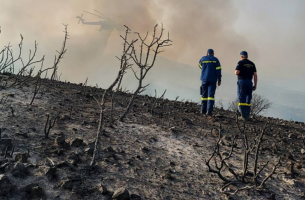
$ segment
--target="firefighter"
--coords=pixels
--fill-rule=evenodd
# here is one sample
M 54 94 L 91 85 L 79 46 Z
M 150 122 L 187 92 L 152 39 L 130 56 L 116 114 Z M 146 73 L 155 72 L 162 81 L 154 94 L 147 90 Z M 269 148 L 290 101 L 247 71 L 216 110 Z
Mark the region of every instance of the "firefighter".
M 201 98 L 201 112 L 202 114 L 206 114 L 208 116 L 212 116 L 213 108 L 215 100 L 214 98 L 216 87 L 216 85 L 220 86 L 221 84 L 221 66 L 219 61 L 215 56 L 214 58 L 214 53 L 213 49 L 208 49 L 206 56 L 204 56 L 200 59 L 199 63 L 199 67 L 201 70 L 201 80 L 202 84 L 200 88 Z
M 238 77 L 237 85 L 238 103 L 239 109 L 241 113 L 241 115 L 240 119 L 244 120 L 248 120 L 250 115 L 251 106 L 252 92 L 256 90 L 257 88 L 257 79 L 258 81 L 256 67 L 254 63 L 248 59 L 248 53 L 245 51 L 240 52 L 241 60 L 239 61 L 235 70 L 235 75 L 239 76 Z M 254 86 L 252 80 L 254 76 Z

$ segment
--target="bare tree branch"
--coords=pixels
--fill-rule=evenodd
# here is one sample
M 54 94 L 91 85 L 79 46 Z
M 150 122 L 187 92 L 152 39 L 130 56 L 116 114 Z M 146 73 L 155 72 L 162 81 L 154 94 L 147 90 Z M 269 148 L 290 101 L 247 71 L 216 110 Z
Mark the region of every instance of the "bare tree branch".
M 127 35 L 130 29 L 126 26 L 125 26 L 127 30 L 125 35 L 123 48 L 124 48 L 123 54 L 122 55 L 120 59 L 121 60 L 121 64 L 120 69 L 117 75 L 117 76 L 113 82 L 104 92 L 100 101 L 99 101 L 95 98 L 100 108 L 99 122 L 95 140 L 94 150 L 90 166 L 94 166 L 96 162 L 97 156 L 98 158 L 100 143 L 99 145 L 101 133 L 102 134 L 103 134 L 104 116 L 105 107 L 105 103 L 106 99 L 105 98 L 109 91 L 112 91 L 115 86 L 119 81 L 123 75 L 124 75 L 125 71 L 129 65 L 125 64 L 124 63 L 129 52 L 132 48 L 134 44 L 137 40 L 132 40 L 129 44 L 127 39 Z
M 130 55 L 135 64 L 138 66 L 139 70 L 138 74 L 136 73 L 134 69 L 132 69 L 135 76 L 138 81 L 138 84 L 137 88 L 133 94 L 125 111 L 121 116 L 119 120 L 123 121 L 132 106 L 137 95 L 138 95 L 143 92 L 148 85 L 143 86 L 143 81 L 145 78 L 150 69 L 154 66 L 155 61 L 158 54 L 158 49 L 163 47 L 164 44 L 170 44 L 172 41 L 168 39 L 162 40 L 163 33 L 164 29 L 163 28 L 163 23 L 160 32 L 160 33 L 157 38 L 156 36 L 157 32 L 157 26 L 159 25 L 155 24 L 153 34 L 150 43 L 146 41 L 148 37 L 148 32 L 144 38 L 140 35 L 141 34 L 136 32 L 136 33 L 141 43 L 140 46 L 140 59 L 138 59 L 134 45 L 132 45 L 132 49 Z M 152 59 L 150 63 L 148 62 L 152 52 L 153 52 Z M 143 58 L 144 54 L 144 47 L 146 47 L 146 53 L 145 58 Z M 155 51 L 152 50 L 155 48 Z
M 57 71 L 58 71 L 58 65 L 59 63 L 62 59 L 67 50 L 66 48 L 66 44 L 69 34 L 68 36 L 67 26 L 68 26 L 67 24 L 63 24 L 65 28 L 64 33 L 65 33 L 65 37 L 63 42 L 62 47 L 60 51 L 56 51 L 58 54 L 58 56 L 55 56 L 54 60 L 53 71 L 50 79 L 53 80 L 55 79 Z

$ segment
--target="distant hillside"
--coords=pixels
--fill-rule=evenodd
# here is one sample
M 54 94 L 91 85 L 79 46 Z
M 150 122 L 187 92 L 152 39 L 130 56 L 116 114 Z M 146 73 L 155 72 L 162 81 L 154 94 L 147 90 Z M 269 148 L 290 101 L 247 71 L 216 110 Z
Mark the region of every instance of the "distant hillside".
M 197 66 L 191 66 L 166 59 L 162 57 L 158 57 L 154 68 L 149 73 L 145 81 L 150 84 L 146 92 L 146 94 L 154 95 L 155 88 L 160 96 L 166 88 L 167 90 L 165 97 L 171 99 L 175 99 L 178 95 L 180 100 L 185 99 L 185 100 L 189 99 L 195 102 L 200 102 L 199 88 L 201 83 L 200 80 L 200 70 Z M 265 115 L 267 116 L 271 116 L 288 120 L 300 121 L 305 122 L 305 108 L 303 104 L 305 100 L 305 92 L 296 92 L 292 89 L 290 90 L 284 87 L 276 86 L 276 82 L 272 82 L 272 80 L 262 79 L 258 73 L 259 80 L 258 83 L 258 90 L 255 92 L 263 96 L 273 103 L 273 105 Z M 234 73 L 234 69 L 232 66 L 232 74 L 223 73 L 222 84 L 216 91 L 216 102 L 221 100 L 225 107 L 226 108 L 229 102 L 233 101 L 237 97 L 236 86 L 237 79 Z M 124 82 L 124 86 L 132 90 L 136 82 L 131 71 L 126 76 Z M 227 65 L 222 67 L 228 67 Z
M 175 99 L 178 95 L 180 100 L 191 100 L 195 102 L 200 102 L 199 88 L 201 83 L 199 79 L 200 77 L 200 70 L 197 65 L 197 62 L 192 66 L 169 60 L 160 56 L 157 60 L 155 65 L 148 74 L 145 81 L 146 84 L 150 83 L 150 85 L 145 92 L 145 94 L 154 95 L 155 88 L 160 96 L 166 88 L 167 90 L 165 97 L 169 99 Z M 289 85 L 281 86 L 277 80 L 273 80 L 263 74 L 258 73 L 259 78 L 258 87 L 256 93 L 262 95 L 273 103 L 273 105 L 265 115 L 289 120 L 305 122 L 305 116 L 304 118 L 305 109 L 303 103 L 305 100 L 305 91 L 297 90 L 294 90 L 299 88 L 294 87 L 288 88 Z M 115 77 L 116 76 L 119 65 L 118 59 L 113 55 L 103 55 L 99 63 L 91 66 L 87 70 L 91 72 L 88 77 L 88 80 L 92 86 L 97 84 L 101 87 L 108 87 Z M 237 77 L 233 74 L 234 70 L 234 66 L 231 67 L 233 72 L 229 74 L 223 73 L 222 86 L 217 89 L 216 96 L 216 102 L 221 101 L 226 109 L 228 104 L 237 97 L 236 87 Z M 123 80 L 123 88 L 131 91 L 135 89 L 137 83 L 131 70 L 125 76 Z M 68 76 L 68 81 L 80 83 L 85 81 L 84 76 L 80 82 L 80 75 L 78 74 L 77 79 L 73 76 Z M 231 66 L 225 66 L 222 67 L 227 68 Z

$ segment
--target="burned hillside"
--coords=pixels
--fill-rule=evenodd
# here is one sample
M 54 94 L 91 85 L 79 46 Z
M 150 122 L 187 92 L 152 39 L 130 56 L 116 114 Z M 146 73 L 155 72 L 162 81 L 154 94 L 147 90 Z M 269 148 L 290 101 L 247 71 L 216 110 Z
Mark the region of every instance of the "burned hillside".
M 110 91 L 105 98 L 104 128 L 99 141 L 100 152 L 94 165 L 90 165 L 93 153 L 99 120 L 100 109 L 97 101 L 105 91 L 100 88 L 46 79 L 41 79 L 41 88 L 31 105 L 36 78 L 29 78 L 28 81 L 14 88 L 7 88 L 0 91 L 0 126 L 1 130 L 0 151 L 0 199 L 169 199 L 305 199 L 305 152 L 304 123 L 271 118 L 260 117 L 243 125 L 250 144 L 264 130 L 258 153 L 258 170 L 262 171 L 257 178 L 260 182 L 271 173 L 271 175 L 261 188 L 253 188 L 235 191 L 243 187 L 242 182 L 235 182 L 224 188 L 225 184 L 216 173 L 212 173 L 206 164 L 218 145 L 221 156 L 228 156 L 233 148 L 232 156 L 226 160 L 228 166 L 221 169 L 221 173 L 228 179 L 235 179 L 225 168 L 233 169 L 239 178 L 242 174 L 243 153 L 242 134 L 243 122 L 236 122 L 236 113 L 216 107 L 213 119 L 208 119 L 199 113 L 200 109 L 198 103 L 175 100 L 169 100 L 157 91 L 155 96 L 140 95 L 136 97 L 133 105 L 123 122 L 118 120 L 124 111 L 132 94 L 127 91 Z M 255 155 L 250 154 L 246 179 L 253 176 L 253 170 Z M 209 164 L 214 167 L 214 158 Z M 272 174 L 273 166 L 277 168 Z

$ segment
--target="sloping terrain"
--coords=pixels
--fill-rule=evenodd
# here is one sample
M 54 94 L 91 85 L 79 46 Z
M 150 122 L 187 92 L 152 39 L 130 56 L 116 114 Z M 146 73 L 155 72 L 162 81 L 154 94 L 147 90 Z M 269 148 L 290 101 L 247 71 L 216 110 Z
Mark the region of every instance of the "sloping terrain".
M 261 190 L 243 190 L 231 195 L 220 192 L 220 188 L 224 186 L 224 182 L 215 174 L 209 172 L 206 162 L 212 154 L 220 135 L 219 143 L 224 155 L 229 152 L 232 137 L 236 134 L 238 138 L 242 137 L 237 125 L 234 113 L 218 108 L 213 119 L 208 119 L 199 113 L 199 105 L 192 102 L 182 102 L 144 96 L 138 96 L 133 107 L 123 123 L 116 120 L 127 106 L 131 94 L 120 92 L 107 96 L 104 132 L 100 140 L 100 153 L 94 168 L 90 166 L 98 124 L 100 110 L 96 100 L 103 93 L 102 89 L 55 81 L 43 80 L 43 84 L 32 105 L 30 105 L 35 85 L 33 80 L 16 88 L 0 90 L 0 126 L 1 130 L 0 149 L 0 199 L 111 199 L 118 195 L 117 199 L 231 199 L 305 199 L 305 154 L 304 141 L 305 127 L 304 123 L 263 117 L 246 123 L 245 128 L 249 141 L 264 129 L 265 123 L 269 122 L 265 130 L 259 153 L 259 164 L 269 163 L 264 169 L 258 179 L 263 179 L 271 170 L 280 157 L 280 162 L 274 173 Z M 227 162 L 237 171 L 242 171 L 243 145 L 239 139 L 233 156 Z M 237 186 L 226 187 L 226 192 L 234 192 Z M 253 166 L 253 161 L 249 161 L 249 172 Z M 224 172 L 226 177 L 230 177 L 229 173 Z M 49 136 L 45 137 L 48 132 L 50 126 Z M 57 119 L 54 124 L 54 119 L 58 115 Z

